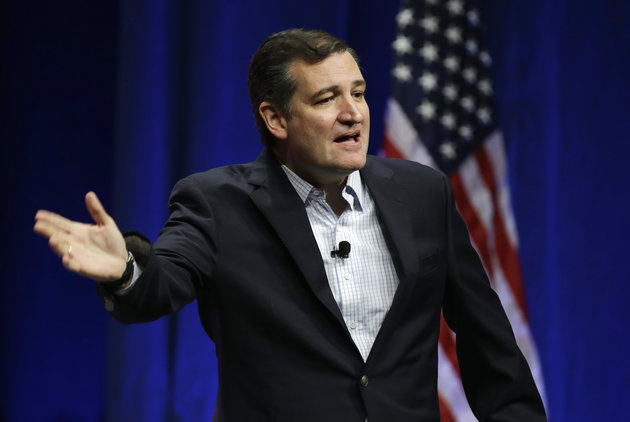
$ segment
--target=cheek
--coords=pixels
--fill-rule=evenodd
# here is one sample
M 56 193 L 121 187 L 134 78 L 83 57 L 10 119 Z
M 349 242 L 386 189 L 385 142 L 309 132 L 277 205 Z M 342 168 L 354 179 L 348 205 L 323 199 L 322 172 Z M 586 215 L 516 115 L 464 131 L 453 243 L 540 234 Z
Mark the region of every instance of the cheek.
M 331 127 L 330 120 L 324 117 L 319 116 L 308 119 L 303 126 L 304 133 L 312 138 L 321 137 L 323 136 L 325 131 L 327 131 Z
M 370 120 L 370 112 L 367 103 L 365 103 L 364 110 L 362 113 L 363 114 L 364 122 L 365 124 L 369 124 Z

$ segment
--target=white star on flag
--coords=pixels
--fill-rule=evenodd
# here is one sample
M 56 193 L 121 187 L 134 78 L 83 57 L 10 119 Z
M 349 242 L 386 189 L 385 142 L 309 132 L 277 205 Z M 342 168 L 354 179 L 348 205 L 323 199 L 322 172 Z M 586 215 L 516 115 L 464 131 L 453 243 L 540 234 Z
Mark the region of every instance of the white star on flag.
M 458 95 L 458 91 L 456 87 L 452 84 L 448 84 L 444 86 L 443 91 L 444 96 L 450 101 L 454 101 L 457 97 Z
M 448 40 L 453 43 L 457 43 L 461 42 L 461 32 L 457 27 L 453 26 L 449 26 L 446 31 L 445 35 Z
M 485 79 L 479 82 L 478 87 L 481 92 L 485 95 L 490 96 L 488 95 L 492 95 L 493 92 L 491 84 L 489 80 Z
M 395 78 L 399 80 L 405 82 L 409 82 L 412 78 L 412 72 L 410 67 L 401 63 L 398 63 L 393 70 L 393 74 Z
M 478 46 L 476 41 L 474 40 L 468 40 L 466 43 L 466 48 L 469 54 L 473 55 L 477 53 L 478 49 Z
M 440 148 L 440 152 L 445 158 L 449 159 L 453 159 L 456 158 L 456 153 L 454 144 L 450 142 L 446 142 L 442 144 L 441 144 L 439 150 Z
M 461 1 L 459 0 L 450 0 L 447 4 L 447 8 L 450 13 L 454 15 L 459 15 L 463 13 L 463 5 Z
M 455 117 L 450 113 L 445 113 L 440 120 L 440 121 L 445 128 L 452 130 L 456 125 Z
M 416 108 L 417 112 L 422 116 L 424 120 L 428 120 L 432 119 L 435 115 L 435 107 L 431 102 L 424 100 L 421 104 L 421 105 Z
M 452 56 L 448 56 L 444 61 L 444 67 L 448 70 L 452 72 L 456 72 L 459 68 L 459 61 L 456 57 Z
M 460 103 L 463 109 L 468 112 L 471 112 L 475 106 L 474 101 L 471 97 L 465 97 L 461 99 Z
M 479 22 L 479 15 L 477 11 L 476 10 L 472 10 L 468 12 L 467 16 L 469 21 L 473 26 L 477 26 Z
M 413 11 L 410 9 L 404 9 L 398 13 L 397 18 L 396 16 L 397 22 L 399 27 L 403 28 L 409 25 L 413 22 Z
M 472 129 L 470 126 L 466 125 L 459 128 L 459 135 L 463 137 L 464 139 L 469 140 L 471 139 L 472 135 Z
M 434 74 L 427 72 L 425 72 L 419 79 L 418 77 L 418 82 L 423 89 L 428 92 L 436 88 L 437 84 L 437 78 Z
M 438 55 L 436 46 L 430 43 L 425 43 L 421 49 L 420 48 L 420 53 L 423 58 L 428 62 L 432 62 L 438 59 Z
M 412 52 L 413 50 L 412 44 L 410 38 L 400 35 L 399 35 L 393 43 L 393 47 L 396 52 L 400 55 L 401 55 Z
M 490 111 L 486 108 L 480 108 L 477 112 L 477 116 L 482 123 L 486 124 L 490 123 L 491 117 Z
M 477 72 L 472 68 L 466 68 L 463 72 L 462 74 L 465 80 L 470 83 L 474 83 L 476 80 L 477 76 Z
M 427 32 L 431 33 L 435 33 L 439 29 L 439 25 L 438 20 L 434 17 L 429 15 L 420 20 L 420 26 Z
M 486 51 L 482 51 L 479 56 L 483 64 L 487 66 L 490 66 L 492 62 L 491 58 L 488 52 Z

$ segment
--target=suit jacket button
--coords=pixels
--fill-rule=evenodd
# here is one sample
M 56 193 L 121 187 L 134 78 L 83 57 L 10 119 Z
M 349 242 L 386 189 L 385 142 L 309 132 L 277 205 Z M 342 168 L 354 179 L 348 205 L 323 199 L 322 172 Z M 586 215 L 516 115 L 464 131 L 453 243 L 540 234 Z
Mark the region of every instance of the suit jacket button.
M 368 379 L 367 375 L 363 375 L 360 380 L 360 382 L 361 386 L 366 387 L 368 386 L 369 382 L 369 377 Z

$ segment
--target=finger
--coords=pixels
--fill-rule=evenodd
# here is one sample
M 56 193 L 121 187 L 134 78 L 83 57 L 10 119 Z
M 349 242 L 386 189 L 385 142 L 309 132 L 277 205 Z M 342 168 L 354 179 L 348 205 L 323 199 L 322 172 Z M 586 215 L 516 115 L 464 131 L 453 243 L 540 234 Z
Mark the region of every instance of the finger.
M 91 191 L 87 193 L 85 198 L 86 206 L 90 214 L 95 222 L 99 225 L 103 225 L 110 221 L 110 217 L 105 210 L 100 201 L 95 193 Z
M 67 232 L 71 232 L 72 221 L 58 214 L 49 211 L 43 210 L 39 210 L 36 214 L 35 218 L 36 224 L 40 222 L 44 224 L 52 230 Z
M 48 242 L 51 249 L 60 257 L 71 256 L 72 252 L 72 245 L 69 239 L 64 236 L 54 235 L 50 237 L 49 242 Z
M 76 273 L 80 273 L 81 271 L 81 265 L 80 265 L 78 260 L 73 257 L 68 255 L 64 255 L 62 258 L 62 262 L 65 268 Z
M 38 220 L 33 227 L 33 231 L 38 234 L 44 237 L 49 238 L 52 236 L 70 236 L 71 232 L 62 228 L 57 225 L 45 220 Z
M 38 234 L 43 236 L 49 238 L 53 235 L 59 231 L 57 230 L 48 223 L 44 221 L 36 221 L 35 225 L 33 227 L 33 231 Z

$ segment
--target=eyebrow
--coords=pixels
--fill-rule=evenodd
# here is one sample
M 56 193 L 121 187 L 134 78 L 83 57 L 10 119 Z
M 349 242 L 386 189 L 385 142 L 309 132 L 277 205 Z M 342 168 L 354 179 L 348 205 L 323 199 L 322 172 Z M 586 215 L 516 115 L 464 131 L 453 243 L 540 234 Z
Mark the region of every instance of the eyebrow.
M 334 92 L 338 90 L 339 90 L 339 85 L 333 85 L 321 89 L 311 96 L 311 99 L 315 99 L 324 94 L 330 92 Z M 366 82 L 364 79 L 361 79 L 353 81 L 352 86 L 353 89 L 357 87 L 364 87 L 366 86 Z

